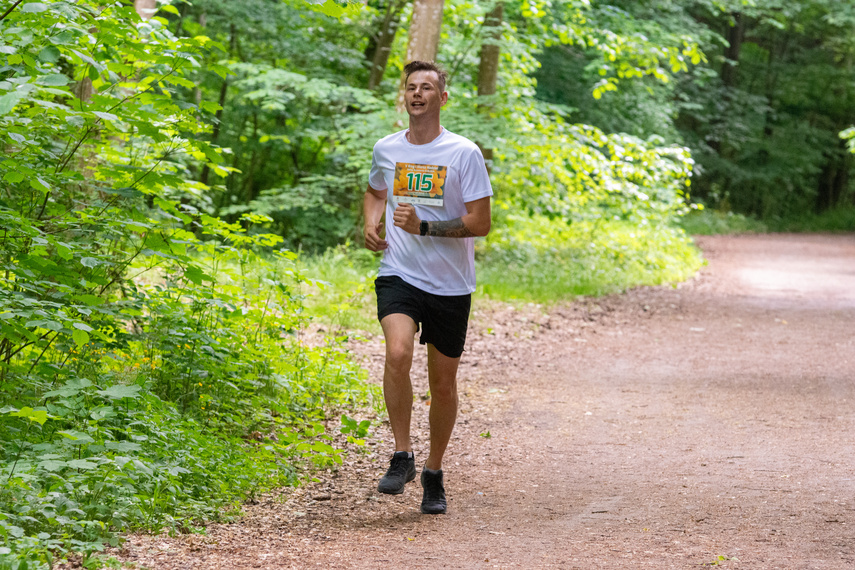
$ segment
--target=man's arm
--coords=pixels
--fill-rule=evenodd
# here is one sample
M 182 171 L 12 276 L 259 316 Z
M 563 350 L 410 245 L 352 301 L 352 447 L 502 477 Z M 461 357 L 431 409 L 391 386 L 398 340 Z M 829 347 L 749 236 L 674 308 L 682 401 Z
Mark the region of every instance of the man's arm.
M 446 221 L 428 221 L 428 230 L 427 235 L 437 237 L 447 237 L 458 238 L 486 236 L 489 232 L 491 227 L 491 199 L 490 196 L 465 203 L 467 214 L 459 218 Z M 394 224 L 411 234 L 419 235 L 421 220 L 416 216 L 414 207 L 410 204 L 399 204 L 394 213 Z
M 387 190 L 379 191 L 374 189 L 369 185 L 365 193 L 363 202 L 364 228 L 363 232 L 365 243 L 365 247 L 375 252 L 385 250 L 388 246 L 388 242 L 380 237 L 383 226 L 381 220 L 385 210 Z

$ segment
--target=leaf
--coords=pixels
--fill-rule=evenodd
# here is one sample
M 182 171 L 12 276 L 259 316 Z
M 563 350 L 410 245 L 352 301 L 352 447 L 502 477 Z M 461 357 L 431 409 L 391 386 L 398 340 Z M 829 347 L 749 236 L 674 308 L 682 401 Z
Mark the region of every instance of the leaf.
M 70 79 L 66 76 L 59 73 L 43 76 L 37 79 L 37 83 L 41 85 L 52 86 L 62 86 L 66 85 L 70 83 Z
M 71 325 L 76 329 L 88 332 L 92 332 L 93 328 L 90 326 L 84 323 L 80 322 L 76 322 Z
M 10 412 L 10 415 L 14 417 L 21 417 L 33 422 L 37 422 L 43 426 L 49 417 L 47 411 L 43 410 L 35 410 L 29 407 L 25 407 L 15 412 Z
M 104 390 L 97 391 L 98 394 L 110 399 L 115 399 L 130 398 L 134 399 L 138 397 L 141 387 L 137 385 L 123 385 L 119 384 L 110 387 Z
M 62 436 L 75 442 L 76 445 L 81 445 L 90 443 L 95 442 L 93 438 L 87 434 L 79 431 L 73 430 L 67 430 L 65 431 L 59 431 L 56 433 Z
M 46 193 L 51 191 L 50 185 L 40 177 L 36 177 L 29 180 L 30 186 L 34 189 Z
M 121 452 L 138 451 L 142 449 L 141 445 L 136 443 L 125 441 L 115 442 L 117 441 L 110 441 L 105 444 L 105 448 Z
M 8 182 L 15 184 L 20 182 L 24 179 L 24 175 L 18 171 L 9 171 L 4 175 L 3 179 Z
M 94 113 L 95 115 L 103 120 L 108 121 L 114 121 L 118 120 L 118 116 L 114 114 L 103 112 L 95 111 Z
M 75 378 L 70 380 L 60 388 L 55 390 L 50 391 L 44 394 L 47 397 L 59 396 L 68 397 L 76 395 L 84 389 L 93 385 L 92 382 L 84 378 Z
M 16 92 L 10 92 L 0 97 L 0 116 L 8 114 L 22 98 L 23 94 L 19 92 L 15 91 Z
M 198 285 L 201 285 L 203 281 L 212 281 L 213 279 L 210 275 L 206 274 L 202 269 L 196 266 L 191 266 L 187 267 L 184 273 L 185 278 L 194 283 Z
M 67 462 L 53 459 L 48 459 L 40 462 L 36 465 L 41 468 L 47 471 L 58 471 L 63 468 L 67 466 Z
M 98 467 L 97 463 L 92 462 L 82 459 L 77 460 L 68 461 L 67 465 L 72 468 L 83 470 L 90 470 Z
M 56 321 L 48 320 L 36 320 L 32 321 L 28 321 L 24 324 L 28 328 L 38 327 L 47 329 L 52 330 L 57 332 L 62 330 L 62 324 Z
M 46 11 L 48 8 L 46 4 L 42 3 L 35 3 L 28 3 L 23 5 L 20 10 L 23 13 L 38 13 Z
M 47 63 L 56 63 L 59 61 L 61 54 L 57 48 L 53 46 L 47 46 L 39 52 L 38 58 L 40 62 Z
M 72 338 L 78 347 L 82 347 L 90 341 L 90 336 L 87 332 L 77 329 L 72 332 Z
M 81 295 L 76 295 L 75 299 L 89 306 L 103 305 L 106 301 L 102 298 L 94 295 L 86 294 Z
M 91 257 L 83 257 L 81 260 L 81 264 L 86 267 L 93 268 L 99 265 L 101 263 L 98 259 Z

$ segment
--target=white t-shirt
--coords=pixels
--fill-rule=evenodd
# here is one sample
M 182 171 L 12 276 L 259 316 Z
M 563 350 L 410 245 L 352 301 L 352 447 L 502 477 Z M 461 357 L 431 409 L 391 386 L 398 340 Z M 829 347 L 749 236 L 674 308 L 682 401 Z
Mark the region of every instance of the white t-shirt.
M 386 221 L 386 239 L 389 245 L 384 253 L 379 272 L 380 276 L 396 275 L 411 285 L 433 294 L 450 296 L 470 294 L 475 290 L 474 238 L 455 238 L 422 236 L 410 234 L 393 225 L 393 213 L 400 201 L 412 202 L 420 220 L 445 221 L 463 217 L 467 212 L 465 203 L 487 197 L 493 194 L 483 157 L 478 147 L 472 142 L 443 128 L 441 134 L 428 144 L 412 145 L 406 138 L 407 129 L 385 137 L 375 144 L 368 184 L 377 191 L 387 190 Z

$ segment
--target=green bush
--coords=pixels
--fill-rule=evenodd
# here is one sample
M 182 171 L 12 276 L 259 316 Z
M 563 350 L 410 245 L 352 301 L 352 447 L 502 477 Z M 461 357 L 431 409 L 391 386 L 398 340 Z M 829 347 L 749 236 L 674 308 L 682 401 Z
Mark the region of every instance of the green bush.
M 681 230 L 668 226 L 637 226 L 623 221 L 581 222 L 569 225 L 543 216 L 508 216 L 501 228 L 496 229 L 479 258 L 478 269 L 479 289 L 491 297 L 503 300 L 522 300 L 546 303 L 570 299 L 580 295 L 597 296 L 623 291 L 634 286 L 680 282 L 691 276 L 702 264 L 700 253 L 689 238 Z
M 295 483 L 302 468 L 333 465 L 342 461 L 323 425 L 326 418 L 371 399 L 372 393 L 335 338 L 312 347 L 303 334 L 309 319 L 304 300 L 310 281 L 301 271 L 295 254 L 279 248 L 283 239 L 263 233 L 271 218 L 247 213 L 230 225 L 189 205 L 208 189 L 188 174 L 205 166 L 223 175 L 221 151 L 202 141 L 202 111 L 214 111 L 217 105 L 180 103 L 173 95 L 194 86 L 186 72 L 213 43 L 205 37 L 173 38 L 161 18 L 141 22 L 133 7 L 107 0 L 15 4 L 0 22 L 7 62 L 0 85 L 0 118 L 6 151 L 0 165 L 0 342 L 0 568 L 45 568 L 75 552 L 86 561 L 129 529 L 185 531 L 202 520 L 225 517 L 238 502 L 273 486 Z
M 702 262 L 699 252 L 677 223 L 690 209 L 685 200 L 693 165 L 686 148 L 664 145 L 661 138 L 641 139 L 627 135 L 608 135 L 591 126 L 565 124 L 559 117 L 535 114 L 539 128 L 529 133 L 508 151 L 506 170 L 497 172 L 493 179 L 497 195 L 493 229 L 485 241 L 479 245 L 479 282 L 484 293 L 503 299 L 516 298 L 546 302 L 582 295 L 602 295 L 637 285 L 681 281 L 696 271 Z
M 842 206 L 818 214 L 814 213 L 805 214 L 801 216 L 769 221 L 770 228 L 774 231 L 801 232 L 855 232 L 855 206 Z
M 711 235 L 726 234 L 759 233 L 767 231 L 767 224 L 741 214 L 707 209 L 698 209 L 690 212 L 680 220 L 680 225 L 688 235 Z

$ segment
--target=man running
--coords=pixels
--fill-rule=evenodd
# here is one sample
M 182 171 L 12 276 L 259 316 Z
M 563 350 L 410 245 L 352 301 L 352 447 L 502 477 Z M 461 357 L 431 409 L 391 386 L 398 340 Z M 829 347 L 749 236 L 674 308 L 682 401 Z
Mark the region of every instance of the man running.
M 378 484 L 378 491 L 390 494 L 402 494 L 406 483 L 416 478 L 415 460 L 409 435 L 413 396 L 410 374 L 414 349 L 414 337 L 421 327 L 420 344 L 426 344 L 430 394 L 430 451 L 421 474 L 423 493 L 421 512 L 428 514 L 446 513 L 447 507 L 441 462 L 455 424 L 458 405 L 456 375 L 467 331 L 471 294 L 475 289 L 474 236 L 485 236 L 490 231 L 492 190 L 482 153 L 474 143 L 441 127 L 439 113 L 449 98 L 445 88 L 447 73 L 431 62 L 414 61 L 405 66 L 406 82 L 405 100 L 410 128 L 383 138 L 375 144 L 368 187 L 364 197 L 364 236 L 367 249 L 384 252 L 376 285 L 378 315 L 386 340 L 386 357 L 383 384 L 385 400 L 396 445 L 389 468 Z M 381 236 L 384 210 L 387 219 L 385 240 Z

